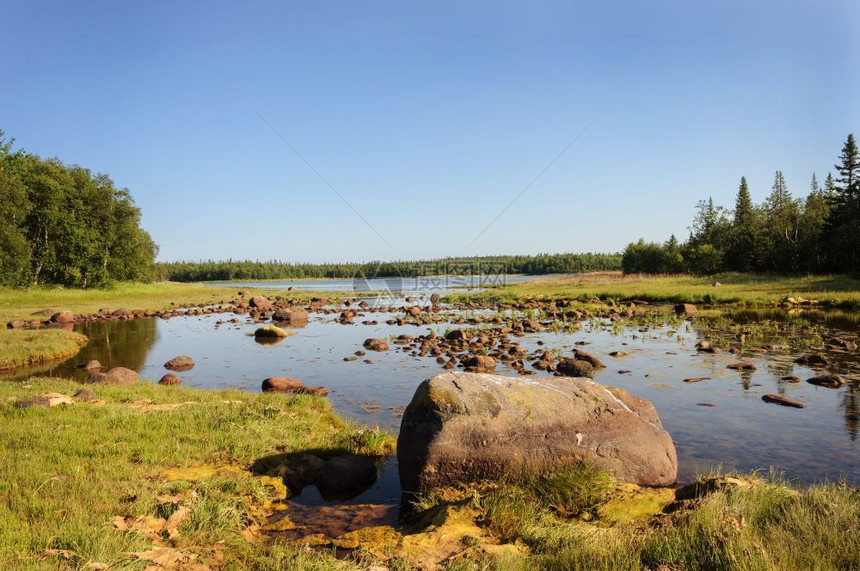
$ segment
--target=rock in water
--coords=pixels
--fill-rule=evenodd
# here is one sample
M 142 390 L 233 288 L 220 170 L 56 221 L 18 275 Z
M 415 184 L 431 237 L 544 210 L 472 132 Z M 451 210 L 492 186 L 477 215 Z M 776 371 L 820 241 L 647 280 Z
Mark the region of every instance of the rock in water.
M 390 348 L 388 342 L 382 339 L 374 338 L 370 338 L 365 341 L 363 345 L 366 349 L 376 351 L 386 351 Z
M 584 460 L 606 470 L 622 481 L 648 486 L 665 486 L 675 482 L 677 475 L 677 456 L 671 437 L 663 428 L 652 404 L 645 400 L 583 378 L 533 377 L 527 380 L 488 374 L 447 372 L 421 383 L 403 416 L 397 447 L 401 484 L 405 492 L 421 493 L 436 487 L 486 479 L 540 474 L 564 464 Z
M 556 368 L 558 372 L 566 376 L 588 378 L 593 378 L 594 374 L 594 368 L 590 362 L 582 360 L 570 359 L 563 359 L 558 363 Z
M 183 382 L 180 377 L 172 373 L 168 373 L 161 378 L 158 383 L 165 386 L 174 386 L 179 385 Z
M 253 296 L 249 301 L 249 305 L 254 308 L 261 309 L 268 309 L 272 307 L 272 302 L 263 296 Z
M 67 310 L 63 310 L 52 315 L 50 319 L 51 322 L 64 324 L 65 323 L 72 323 L 75 321 L 75 317 L 72 312 Z
M 185 355 L 180 355 L 168 361 L 164 365 L 164 367 L 170 370 L 179 371 L 186 371 L 191 369 L 196 365 L 192 357 Z
M 275 312 L 272 317 L 272 320 L 290 326 L 303 326 L 308 323 L 309 315 L 307 311 L 299 308 L 292 308 L 290 309 L 280 309 Z
M 696 313 L 697 309 L 695 305 L 686 303 L 675 304 L 674 309 L 675 313 L 678 315 L 692 316 Z

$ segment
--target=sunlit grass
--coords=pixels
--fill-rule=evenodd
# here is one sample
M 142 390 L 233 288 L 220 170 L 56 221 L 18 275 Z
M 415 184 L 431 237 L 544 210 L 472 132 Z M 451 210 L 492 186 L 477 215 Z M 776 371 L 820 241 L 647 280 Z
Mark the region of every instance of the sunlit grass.
M 162 515 L 158 495 L 194 490 L 198 499 L 189 505 L 192 513 L 179 529 L 183 544 L 200 553 L 224 540 L 225 566 L 235 568 L 270 568 L 275 562 L 303 564 L 324 561 L 327 569 L 339 565 L 330 557 L 245 541 L 240 532 L 261 517 L 259 509 L 273 494 L 262 481 L 246 470 L 257 459 L 269 455 L 310 450 L 328 454 L 355 453 L 386 456 L 393 451 L 393 437 L 386 433 L 364 429 L 337 418 L 326 399 L 312 396 L 290 397 L 234 391 L 206 391 L 142 383 L 129 387 L 95 386 L 99 402 L 83 402 L 52 408 L 16 408 L 9 399 L 47 392 L 72 394 L 82 386 L 62 379 L 32 379 L 26 383 L 0 383 L 0 509 L 0 565 L 1 569 L 83 567 L 89 562 L 109 564 L 114 568 L 144 568 L 129 557 L 128 552 L 151 549 L 152 541 L 136 533 L 118 531 L 112 523 L 113 516 Z M 194 481 L 168 481 L 159 475 L 166 469 L 198 466 L 229 467 L 231 472 Z M 46 549 L 69 550 L 69 558 L 51 554 Z
M 87 342 L 87 338 L 80 334 L 61 329 L 27 330 L 5 329 L 0 329 L 0 371 L 16 368 L 41 364 L 49 361 L 74 356 Z
M 568 299 L 586 301 L 596 298 L 603 300 L 639 300 L 651 302 L 682 303 L 736 304 L 753 306 L 777 304 L 788 298 L 799 298 L 815 300 L 821 305 L 846 308 L 860 308 L 860 279 L 844 276 L 823 276 L 789 277 L 740 274 L 724 274 L 708 277 L 700 277 L 683 275 L 671 276 L 625 275 L 618 273 L 600 273 L 560 278 L 551 277 L 539 278 L 528 282 L 511 284 L 503 288 L 475 294 L 457 293 L 448 297 L 455 301 L 474 299 L 503 302 L 514 302 L 529 298 L 540 299 Z

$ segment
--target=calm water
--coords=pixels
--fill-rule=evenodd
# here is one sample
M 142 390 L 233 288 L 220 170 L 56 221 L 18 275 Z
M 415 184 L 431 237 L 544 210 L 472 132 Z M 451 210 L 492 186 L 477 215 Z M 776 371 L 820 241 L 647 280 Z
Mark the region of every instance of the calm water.
M 568 355 L 578 346 L 599 356 L 608 367 L 595 373 L 596 381 L 621 387 L 654 403 L 663 423 L 676 441 L 682 482 L 715 467 L 743 470 L 776 468 L 800 483 L 841 478 L 860 483 L 860 356 L 829 351 L 833 370 L 849 378 L 849 384 L 839 389 L 818 388 L 804 381 L 817 372 L 791 362 L 801 351 L 743 356 L 757 366 L 757 372 L 741 374 L 725 367 L 739 358 L 735 354 L 697 354 L 694 346 L 701 336 L 694 325 L 613 328 L 608 324 L 586 324 L 576 333 L 534 333 L 518 339 L 528 350 L 557 349 Z M 84 377 L 73 365 L 95 358 L 107 367 L 125 366 L 139 371 L 142 377 L 157 381 L 166 371 L 162 364 L 176 355 L 190 354 L 198 364 L 191 370 L 180 374 L 186 386 L 210 389 L 233 388 L 257 392 L 264 377 L 287 376 L 302 379 L 306 385 L 329 387 L 332 406 L 346 417 L 396 430 L 402 412 L 419 382 L 443 371 L 433 358 L 412 356 L 395 345 L 385 353 L 370 352 L 349 363 L 342 359 L 361 349 L 364 339 L 403 334 L 421 335 L 432 329 L 442 335 L 451 325 L 415 326 L 387 326 L 384 321 L 395 314 L 374 313 L 355 319 L 377 320 L 379 325 L 342 325 L 335 322 L 337 314 L 315 314 L 306 327 L 293 330 L 296 334 L 273 346 L 258 345 L 250 335 L 258 326 L 247 317 L 229 314 L 81 324 L 75 328 L 92 339 L 79 355 L 49 372 L 63 376 Z M 813 318 L 829 333 L 857 338 L 859 315 L 833 314 Z M 761 401 L 764 393 L 780 393 L 807 404 L 805 409 L 786 408 Z M 785 313 L 767 314 L 740 313 L 733 316 L 736 321 L 755 323 L 766 317 L 785 317 Z M 802 382 L 792 384 L 778 379 L 788 374 L 800 376 Z M 616 359 L 607 354 L 620 349 L 631 353 Z M 683 383 L 689 377 L 711 377 L 705 382 Z M 516 374 L 504 364 L 498 365 L 497 373 Z M 239 323 L 226 322 L 236 316 Z
M 257 281 L 231 281 L 209 282 L 205 285 L 221 287 L 250 288 L 260 288 L 272 290 L 287 290 L 291 288 L 298 290 L 328 292 L 392 292 L 402 295 L 423 295 L 428 297 L 434 293 L 445 295 L 456 290 L 476 291 L 487 287 L 532 280 L 535 276 L 511 275 L 493 275 L 431 276 L 408 278 L 335 279 L 315 280 Z

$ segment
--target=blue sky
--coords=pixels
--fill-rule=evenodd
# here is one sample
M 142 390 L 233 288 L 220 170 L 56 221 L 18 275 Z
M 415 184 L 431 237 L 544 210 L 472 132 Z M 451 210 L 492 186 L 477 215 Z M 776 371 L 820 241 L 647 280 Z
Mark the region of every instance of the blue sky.
M 619 250 L 638 237 L 662 241 L 672 233 L 686 237 L 696 201 L 709 196 L 731 207 L 741 174 L 747 176 L 755 201 L 768 195 L 775 170 L 781 168 L 794 195 L 806 194 L 812 172 L 825 179 L 848 132 L 860 132 L 860 4 L 855 1 L 737 2 L 392 2 L 337 2 L 5 2 L 0 15 L 0 128 L 27 150 L 108 173 L 119 185 L 129 188 L 143 212 L 143 224 L 161 247 L 159 259 L 277 259 L 315 262 L 429 258 L 450 255 Z M 472 240 L 598 114 L 600 118 L 470 247 Z M 262 115 L 392 246 L 386 244 L 260 119 Z

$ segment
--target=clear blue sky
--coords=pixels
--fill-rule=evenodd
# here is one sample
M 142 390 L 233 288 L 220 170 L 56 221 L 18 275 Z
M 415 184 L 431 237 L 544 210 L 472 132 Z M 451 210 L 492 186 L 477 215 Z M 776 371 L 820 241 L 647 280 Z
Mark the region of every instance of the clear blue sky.
M 143 213 L 143 224 L 161 247 L 160 260 L 237 258 L 324 261 L 427 258 L 450 255 L 619 250 L 637 237 L 662 241 L 672 233 L 685 238 L 697 199 L 709 197 L 731 207 L 740 176 L 747 175 L 755 201 L 768 195 L 776 168 L 783 170 L 794 195 L 806 194 L 813 170 L 823 181 L 849 131 L 860 132 L 860 2 L 843 1 L 423 2 L 345 0 L 341 2 L 5 2 L 0 13 L 0 128 L 27 150 L 104 172 L 131 191 Z M 468 243 L 600 112 L 598 121 L 470 248 Z M 257 116 L 258 112 L 392 244 L 391 249 Z

